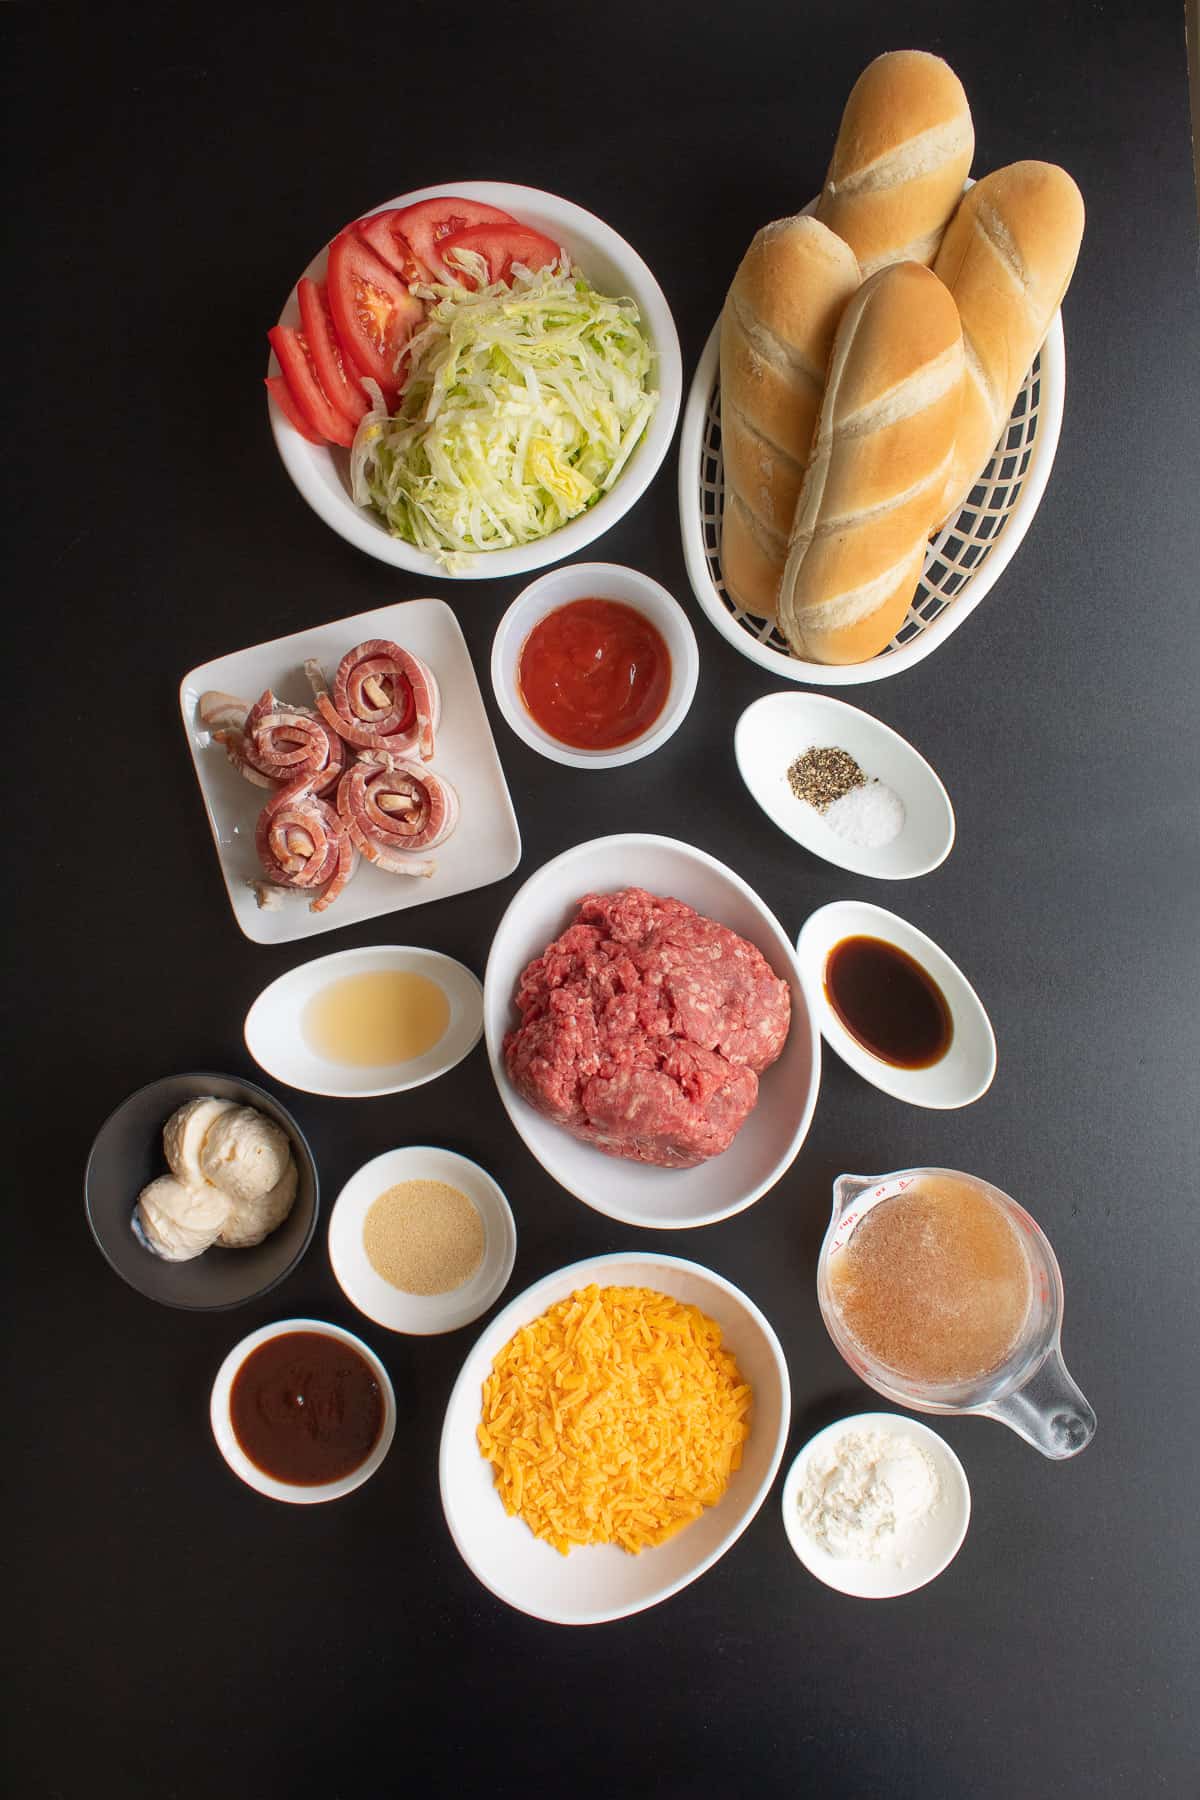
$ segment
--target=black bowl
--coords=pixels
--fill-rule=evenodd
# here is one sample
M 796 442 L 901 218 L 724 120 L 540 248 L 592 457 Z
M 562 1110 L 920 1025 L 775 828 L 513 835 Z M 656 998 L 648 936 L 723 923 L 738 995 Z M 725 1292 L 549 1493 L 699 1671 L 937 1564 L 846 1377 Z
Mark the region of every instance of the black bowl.
M 319 1206 L 319 1181 L 313 1154 L 295 1119 L 269 1092 L 248 1081 L 218 1074 L 194 1073 L 162 1078 L 135 1092 L 111 1114 L 94 1140 L 85 1175 L 85 1207 L 92 1234 L 109 1264 L 128 1284 L 153 1301 L 188 1310 L 221 1310 L 235 1307 L 266 1294 L 289 1275 L 307 1251 L 315 1230 Z M 297 1195 L 289 1218 L 259 1245 L 246 1249 L 211 1248 L 200 1257 L 176 1263 L 157 1257 L 137 1240 L 130 1225 L 138 1194 L 155 1177 L 168 1172 L 162 1145 L 162 1128 L 175 1110 L 189 1100 L 204 1095 L 251 1106 L 275 1121 L 290 1139 L 298 1173 Z

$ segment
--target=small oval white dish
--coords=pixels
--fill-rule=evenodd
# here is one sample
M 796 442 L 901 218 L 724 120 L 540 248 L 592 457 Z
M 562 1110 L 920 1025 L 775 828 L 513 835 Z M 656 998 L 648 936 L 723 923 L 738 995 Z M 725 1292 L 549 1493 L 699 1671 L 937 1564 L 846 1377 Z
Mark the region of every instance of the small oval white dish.
M 378 1357 L 360 1338 L 336 1325 L 316 1319 L 294 1318 L 267 1325 L 243 1338 L 227 1355 L 215 1377 L 210 1400 L 210 1420 L 216 1444 L 229 1467 L 242 1481 L 268 1498 L 295 1504 L 315 1504 L 341 1498 L 366 1482 L 384 1461 L 393 1439 L 396 1419 L 395 1395 L 389 1375 Z M 316 1485 L 301 1485 L 277 1480 L 258 1467 L 241 1448 L 232 1425 L 230 1402 L 234 1379 L 250 1354 L 266 1342 L 291 1332 L 309 1332 L 331 1337 L 352 1347 L 363 1358 L 378 1383 L 384 1406 L 384 1419 L 376 1444 L 362 1464 L 338 1481 Z
M 454 959 L 423 947 L 382 945 L 349 950 L 303 963 L 275 980 L 256 998 L 245 1019 L 244 1038 L 251 1055 L 262 1070 L 295 1089 L 331 1097 L 365 1098 L 402 1092 L 433 1080 L 462 1062 L 479 1041 L 483 1027 L 482 986 L 474 973 Z M 403 971 L 426 977 L 443 990 L 449 1005 L 449 1020 L 439 1040 L 423 1055 L 391 1064 L 353 1065 L 323 1056 L 303 1035 L 304 1010 L 320 991 L 349 976 Z
M 545 537 L 526 544 L 480 553 L 452 571 L 442 566 L 433 555 L 392 535 L 376 511 L 356 505 L 350 492 L 348 452 L 326 445 L 311 445 L 291 427 L 272 399 L 268 403 L 270 425 L 284 469 L 306 502 L 328 526 L 360 550 L 378 560 L 437 581 L 502 578 L 529 573 L 576 554 L 619 521 L 647 489 L 670 449 L 682 396 L 682 359 L 672 313 L 660 286 L 643 259 L 611 226 L 576 204 L 546 191 L 506 182 L 468 181 L 434 184 L 385 201 L 370 212 L 399 208 L 438 196 L 460 196 L 500 208 L 562 245 L 597 291 L 612 298 L 630 297 L 636 302 L 654 357 L 651 378 L 660 398 L 642 438 L 608 493 L 589 509 Z M 301 322 L 295 286 L 283 307 L 278 323 L 296 328 Z M 318 282 L 325 279 L 329 246 L 324 247 L 301 273 Z M 281 373 L 272 351 L 267 373 Z
M 808 918 L 797 939 L 797 954 L 805 995 L 823 1038 L 845 1063 L 869 1083 L 898 1100 L 934 1110 L 953 1110 L 974 1102 L 986 1092 L 996 1072 L 996 1038 L 982 1002 L 959 968 L 933 940 L 893 912 L 862 901 L 836 901 L 817 910 Z M 898 1068 L 870 1052 L 849 1033 L 836 1014 L 826 992 L 825 975 L 829 953 L 844 939 L 858 936 L 873 937 L 894 945 L 918 962 L 938 985 L 950 1009 L 953 1029 L 950 1045 L 938 1062 L 921 1069 Z
M 878 1599 L 899 1597 L 923 1587 L 940 1575 L 955 1557 L 965 1538 L 971 1511 L 969 1483 L 959 1458 L 940 1435 L 924 1424 L 900 1414 L 878 1412 L 845 1417 L 814 1435 L 795 1457 L 785 1477 L 782 1490 L 783 1522 L 792 1549 L 807 1570 L 831 1589 L 857 1598 Z M 832 1447 L 840 1437 L 849 1432 L 876 1432 L 901 1436 L 923 1448 L 934 1464 L 941 1484 L 939 1500 L 911 1546 L 910 1559 L 903 1563 L 885 1556 L 870 1560 L 832 1554 L 806 1527 L 799 1509 L 800 1494 L 813 1455 Z
M 624 833 L 584 842 L 548 861 L 518 889 L 495 931 L 484 981 L 485 1033 L 490 1064 L 503 1104 L 526 1147 L 557 1183 L 593 1209 L 626 1224 L 655 1229 L 680 1229 L 710 1224 L 742 1211 L 775 1185 L 796 1157 L 811 1123 L 820 1081 L 820 1044 L 811 1008 L 806 1001 L 792 947 L 775 917 L 748 884 L 719 860 L 679 840 L 650 834 Z M 565 929 L 585 894 L 614 892 L 630 886 L 678 899 L 754 943 L 791 991 L 791 1025 L 783 1052 L 761 1076 L 758 1102 L 727 1150 L 694 1168 L 666 1169 L 606 1154 L 538 1112 L 515 1091 L 504 1062 L 504 1038 L 518 1018 L 513 998 L 522 972 Z
M 330 1263 L 344 1294 L 361 1313 L 386 1329 L 411 1335 L 434 1335 L 456 1330 L 478 1319 L 499 1297 L 511 1277 L 516 1251 L 516 1227 L 506 1197 L 492 1177 L 476 1163 L 456 1153 L 432 1146 L 408 1146 L 384 1153 L 362 1166 L 343 1188 L 331 1213 L 328 1238 Z M 440 1294 L 418 1295 L 398 1289 L 377 1272 L 367 1256 L 363 1238 L 366 1215 L 375 1200 L 393 1186 L 416 1179 L 446 1183 L 467 1196 L 481 1216 L 485 1237 L 484 1253 L 477 1271 L 459 1287 Z
M 944 862 L 955 840 L 955 817 L 947 791 L 932 767 L 902 736 L 861 709 L 824 695 L 789 690 L 764 696 L 745 709 L 734 731 L 734 748 L 739 771 L 750 794 L 775 825 L 809 852 L 853 873 L 885 880 L 911 879 L 930 872 Z M 847 751 L 871 782 L 887 785 L 903 806 L 903 822 L 897 835 L 884 844 L 861 846 L 836 831 L 819 811 L 792 791 L 787 771 L 807 749 L 829 747 Z
M 635 569 L 616 564 L 593 562 L 568 565 L 540 577 L 519 594 L 500 621 L 493 642 L 491 661 L 492 682 L 499 707 L 510 727 L 525 743 L 549 759 L 573 768 L 594 769 L 618 767 L 637 761 L 658 749 L 678 729 L 692 706 L 699 672 L 699 656 L 693 629 L 681 606 L 663 586 Z M 522 701 L 517 680 L 520 657 L 531 631 L 548 614 L 581 598 L 601 598 L 620 602 L 645 616 L 664 638 L 671 657 L 671 683 L 662 711 L 643 733 L 626 743 L 608 750 L 579 750 L 553 737 L 535 722 Z
M 488 1324 L 466 1358 L 447 1405 L 439 1458 L 439 1476 L 445 1520 L 459 1553 L 478 1580 L 508 1606 L 555 1624 L 586 1625 L 627 1617 L 665 1600 L 704 1573 L 741 1536 L 767 1497 L 782 1458 L 790 1420 L 790 1385 L 783 1350 L 768 1320 L 746 1294 L 703 1265 L 658 1253 L 629 1251 L 584 1260 L 557 1271 L 527 1289 Z M 494 1486 L 492 1466 L 481 1455 L 477 1439 L 483 1383 L 497 1354 L 521 1326 L 592 1282 L 604 1286 L 645 1286 L 697 1307 L 716 1322 L 754 1394 L 742 1464 L 719 1502 L 661 1545 L 632 1556 L 614 1544 L 578 1547 L 567 1557 L 534 1536 L 521 1518 L 508 1516 Z

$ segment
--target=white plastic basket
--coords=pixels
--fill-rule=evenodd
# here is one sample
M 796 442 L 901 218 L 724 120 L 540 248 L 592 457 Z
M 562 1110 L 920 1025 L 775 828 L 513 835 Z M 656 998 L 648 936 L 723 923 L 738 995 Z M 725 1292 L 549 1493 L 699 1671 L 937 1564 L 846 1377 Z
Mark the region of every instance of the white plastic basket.
M 719 321 L 713 328 L 691 384 L 683 420 L 680 451 L 679 500 L 683 546 L 690 582 L 700 605 L 719 632 L 743 654 L 783 679 L 820 686 L 854 685 L 883 679 L 914 665 L 944 643 L 993 587 L 1027 532 L 1046 488 L 1058 443 L 1065 397 L 1065 347 L 1059 311 L 1016 399 L 1002 439 L 959 515 L 930 541 L 920 582 L 902 627 L 884 650 L 865 663 L 845 666 L 822 665 L 795 658 L 775 624 L 741 612 L 725 589 L 720 560 L 724 491 L 720 422 Z

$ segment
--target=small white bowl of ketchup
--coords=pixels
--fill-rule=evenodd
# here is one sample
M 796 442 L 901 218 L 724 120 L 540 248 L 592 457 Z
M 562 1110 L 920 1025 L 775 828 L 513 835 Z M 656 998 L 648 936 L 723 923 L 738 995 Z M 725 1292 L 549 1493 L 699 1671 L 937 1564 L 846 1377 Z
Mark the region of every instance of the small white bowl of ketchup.
M 654 752 L 677 730 L 690 708 L 697 684 L 699 660 L 694 634 L 683 609 L 662 586 L 632 567 L 596 562 L 570 565 L 545 574 L 524 589 L 503 616 L 492 644 L 491 672 L 496 697 L 507 723 L 525 743 L 549 759 L 575 768 L 609 768 L 628 764 Z

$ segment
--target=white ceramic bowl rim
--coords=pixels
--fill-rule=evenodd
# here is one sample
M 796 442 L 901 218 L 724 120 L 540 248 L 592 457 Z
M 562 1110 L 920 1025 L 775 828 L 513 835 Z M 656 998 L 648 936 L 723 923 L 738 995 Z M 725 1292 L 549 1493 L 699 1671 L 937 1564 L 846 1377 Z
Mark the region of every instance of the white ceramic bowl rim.
M 541 575 L 519 593 L 501 619 L 493 639 L 490 671 L 497 702 L 508 725 L 525 743 L 550 760 L 583 770 L 622 767 L 653 753 L 677 731 L 690 710 L 698 682 L 699 654 L 691 624 L 684 610 L 666 588 L 642 572 L 624 565 L 601 562 L 574 563 Z M 577 599 L 594 596 L 615 600 L 639 612 L 660 631 L 671 654 L 671 679 L 666 701 L 658 717 L 635 739 L 609 750 L 581 750 L 556 740 L 533 721 L 517 693 L 516 671 L 527 636 L 544 617 Z
M 971 1509 L 970 1486 L 960 1459 L 944 1437 L 923 1422 L 903 1413 L 872 1412 L 846 1416 L 815 1433 L 801 1448 L 787 1469 L 781 1491 L 781 1509 L 787 1538 L 797 1558 L 815 1579 L 852 1598 L 875 1599 L 898 1598 L 921 1588 L 937 1578 L 957 1556 L 969 1527 Z M 945 1496 L 947 1506 L 957 1502 L 962 1510 L 961 1521 L 948 1532 L 942 1530 L 940 1547 L 923 1558 L 918 1554 L 907 1567 L 835 1558 L 805 1532 L 799 1519 L 796 1501 L 801 1476 L 813 1450 L 851 1430 L 897 1432 L 918 1442 L 932 1454 L 943 1482 L 948 1479 L 953 1491 Z
M 246 1014 L 243 1030 L 245 1045 L 258 1066 L 278 1080 L 301 1091 L 336 1098 L 372 1098 L 404 1092 L 432 1081 L 454 1069 L 474 1050 L 483 1033 L 482 984 L 472 970 L 454 958 L 425 946 L 371 945 L 332 953 L 297 964 L 263 988 Z M 374 1068 L 337 1064 L 307 1047 L 300 1031 L 300 1019 L 307 1002 L 339 976 L 376 972 L 407 968 L 433 979 L 446 995 L 450 1010 L 446 1028 L 430 1050 L 408 1062 Z M 305 996 L 298 1008 L 283 1011 L 289 988 L 298 987 Z M 370 1081 L 388 1070 L 394 1079 Z M 318 979 L 318 971 L 328 971 L 327 979 Z
M 345 1183 L 329 1216 L 328 1251 L 332 1271 L 347 1299 L 366 1317 L 385 1329 L 414 1336 L 438 1335 L 465 1328 L 486 1313 L 506 1289 L 515 1263 L 517 1232 L 508 1198 L 490 1173 L 475 1161 L 449 1149 L 428 1145 L 407 1145 L 383 1152 L 363 1165 Z M 361 1240 L 363 1218 L 373 1201 L 388 1187 L 404 1181 L 421 1179 L 444 1181 L 459 1188 L 475 1206 L 482 1219 L 485 1235 L 484 1256 L 477 1271 L 460 1287 L 435 1295 L 413 1295 L 393 1287 L 371 1267 Z
M 954 1110 L 980 1099 L 991 1085 L 997 1066 L 996 1040 L 990 1018 L 976 990 L 950 955 L 934 940 L 902 916 L 866 901 L 838 900 L 816 909 L 805 922 L 797 939 L 797 955 L 806 996 L 822 1037 L 847 1065 L 875 1088 L 901 1101 L 934 1110 Z M 952 1014 L 954 1031 L 949 1049 L 939 1061 L 921 1070 L 896 1067 L 873 1055 L 848 1032 L 834 1012 L 824 992 L 824 971 L 829 948 L 844 935 L 874 935 L 914 956 L 941 989 Z M 839 916 L 846 920 L 826 947 L 825 941 Z M 968 1080 L 965 1072 L 972 1054 L 977 1072 Z
M 492 1073 L 505 1108 L 527 1148 L 561 1186 L 598 1212 L 633 1227 L 681 1230 L 714 1223 L 743 1211 L 774 1187 L 792 1164 L 807 1135 L 816 1106 L 821 1074 L 820 1036 L 793 945 L 772 911 L 743 878 L 713 855 L 675 839 L 658 834 L 627 833 L 586 841 L 558 854 L 532 873 L 514 896 L 496 928 L 485 978 L 485 1036 Z M 661 1216 L 613 1197 L 623 1170 L 638 1170 L 669 1182 L 697 1182 L 713 1169 L 730 1181 L 739 1146 L 766 1114 L 761 1099 L 727 1151 L 692 1170 L 648 1170 L 646 1165 L 623 1163 L 584 1143 L 536 1113 L 514 1092 L 503 1061 L 503 1039 L 513 1012 L 511 987 L 499 988 L 498 951 L 508 952 L 508 929 L 523 918 L 539 885 L 551 887 L 575 865 L 618 853 L 623 875 L 612 887 L 646 885 L 638 871 L 638 853 L 662 851 L 678 857 L 732 887 L 753 914 L 759 933 L 773 948 L 768 960 L 791 987 L 793 1005 L 789 1039 L 779 1060 L 761 1077 L 765 1083 L 782 1078 L 793 1047 L 803 1042 L 808 1058 L 808 1087 L 793 1130 L 769 1168 L 724 1203 Z M 558 909 L 561 919 L 531 953 L 536 956 L 563 929 L 572 907 L 595 883 L 585 878 L 571 884 L 573 897 Z M 549 1132 L 554 1160 L 541 1152 L 535 1140 Z M 586 1181 L 570 1168 L 581 1154 L 585 1158 Z M 791 1104 L 778 1091 L 775 1104 Z
M 394 1435 L 396 1416 L 395 1394 L 388 1372 L 375 1352 L 355 1334 L 331 1322 L 312 1318 L 291 1318 L 260 1327 L 236 1343 L 224 1359 L 215 1377 L 210 1398 L 210 1422 L 216 1444 L 229 1467 L 240 1479 L 265 1497 L 295 1504 L 317 1504 L 341 1498 L 366 1482 L 384 1462 Z M 384 1405 L 384 1417 L 377 1443 L 363 1463 L 336 1482 L 309 1486 L 283 1482 L 264 1472 L 245 1454 L 235 1435 L 230 1415 L 230 1397 L 235 1377 L 249 1356 L 266 1341 L 294 1332 L 310 1332 L 331 1337 L 357 1350 L 378 1382 Z
M 430 185 L 381 202 L 359 217 L 442 195 L 457 195 L 495 205 L 552 236 L 560 232 L 583 269 L 602 291 L 615 285 L 590 265 L 591 259 L 618 272 L 620 295 L 635 298 L 657 362 L 652 375 L 661 398 L 642 438 L 610 492 L 586 512 L 538 542 L 479 554 L 468 567 L 449 572 L 430 554 L 391 536 L 381 521 L 354 504 L 337 471 L 329 447 L 311 445 L 289 426 L 274 402 L 268 399 L 269 422 L 285 471 L 311 508 L 338 534 L 373 558 L 436 580 L 495 579 L 529 573 L 575 555 L 621 519 L 646 490 L 664 461 L 672 440 L 682 397 L 682 360 L 674 320 L 663 291 L 643 259 L 611 226 L 575 203 L 540 189 L 505 182 L 461 181 Z M 294 286 L 281 312 L 280 323 L 298 324 L 298 302 Z M 303 274 L 322 279 L 328 244 L 309 263 Z M 272 353 L 267 373 L 280 373 Z
M 772 1325 L 754 1301 L 732 1282 L 701 1263 L 653 1251 L 627 1250 L 584 1259 L 548 1274 L 523 1291 L 490 1322 L 468 1353 L 448 1401 L 439 1452 L 439 1480 L 446 1525 L 460 1555 L 479 1581 L 506 1604 L 552 1623 L 578 1625 L 602 1623 L 634 1614 L 666 1600 L 706 1572 L 743 1535 L 761 1509 L 778 1472 L 790 1427 L 791 1393 L 786 1357 Z M 632 1262 L 710 1284 L 742 1311 L 762 1342 L 779 1383 L 779 1420 L 768 1463 L 752 1494 L 743 1502 L 743 1513 L 709 1552 L 676 1578 L 664 1582 L 630 1605 L 577 1608 L 568 1613 L 525 1605 L 520 1596 L 485 1572 L 464 1536 L 456 1496 L 452 1494 L 451 1463 L 456 1415 L 477 1378 L 483 1344 L 496 1344 L 487 1354 L 485 1366 L 520 1326 L 553 1304 L 548 1294 L 559 1290 L 564 1296 L 580 1286 L 604 1283 L 607 1270 Z M 727 1506 L 743 1471 L 738 1470 L 719 1506 Z M 529 1532 L 523 1521 L 502 1516 L 502 1525 Z M 646 1567 L 658 1552 L 646 1550 L 635 1560 Z M 684 1531 L 658 1549 L 662 1551 L 687 1539 Z M 472 1404 L 477 1418 L 480 1400 L 476 1392 Z M 586 1546 L 572 1554 L 588 1554 Z M 496 1509 L 503 1509 L 492 1493 Z
M 833 865 L 878 879 L 912 879 L 931 872 L 947 859 L 956 837 L 956 820 L 948 792 L 931 764 L 903 735 L 863 709 L 824 694 L 797 691 L 793 688 L 761 696 L 742 712 L 734 731 L 735 758 L 746 788 L 773 824 L 805 849 Z M 791 745 L 772 743 L 773 768 L 786 809 L 771 806 L 771 795 L 752 756 L 752 746 L 761 722 L 779 716 L 808 714 L 831 721 L 829 743 L 847 749 L 874 778 L 892 785 L 906 804 L 906 819 L 896 840 L 875 850 L 853 845 L 829 830 L 804 802 L 794 801 L 784 792 L 785 764 L 793 752 Z M 924 838 L 925 854 L 903 858 L 904 842 Z M 920 824 L 914 819 L 913 800 L 919 806 Z M 800 747 L 803 733 L 796 736 L 796 748 Z

